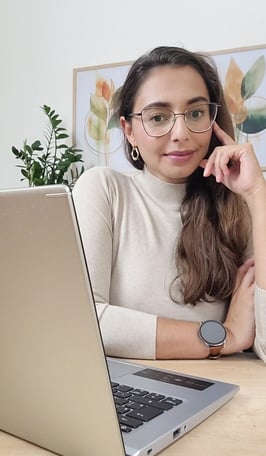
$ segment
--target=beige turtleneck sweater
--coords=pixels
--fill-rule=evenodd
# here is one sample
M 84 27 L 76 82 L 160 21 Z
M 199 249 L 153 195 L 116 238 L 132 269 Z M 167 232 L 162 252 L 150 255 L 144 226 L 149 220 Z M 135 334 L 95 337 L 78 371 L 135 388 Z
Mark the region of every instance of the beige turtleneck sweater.
M 177 290 L 177 303 L 172 301 L 169 295 L 169 287 L 176 274 L 174 263 L 175 243 L 181 228 L 179 208 L 185 192 L 185 184 L 174 184 L 163 182 L 149 173 L 147 169 L 126 175 L 105 167 L 96 167 L 88 170 L 80 177 L 73 190 L 73 195 L 92 284 L 106 355 L 133 358 L 155 358 L 156 332 L 157 315 L 180 320 L 200 321 L 210 319 L 225 320 L 226 307 L 224 302 L 200 302 L 195 306 L 182 304 L 182 298 Z M 260 318 L 260 307 L 266 309 L 266 291 L 257 289 L 255 294 L 260 303 L 257 307 L 257 318 Z M 266 359 L 266 336 L 258 335 L 257 351 L 261 357 Z M 265 320 L 260 333 L 265 332 Z

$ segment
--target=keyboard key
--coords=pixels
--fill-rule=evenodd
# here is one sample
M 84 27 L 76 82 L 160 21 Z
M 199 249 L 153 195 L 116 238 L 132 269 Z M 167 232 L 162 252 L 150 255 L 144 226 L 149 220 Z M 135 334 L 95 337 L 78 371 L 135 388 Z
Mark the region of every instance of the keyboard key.
M 132 428 L 123 424 L 120 424 L 120 428 L 122 432 L 128 433 L 132 431 Z
M 165 398 L 165 396 L 157 393 L 150 393 L 148 394 L 144 397 L 148 397 L 147 398 L 155 400 L 160 401 Z
M 135 396 L 131 397 L 131 400 L 137 402 L 157 408 L 161 409 L 162 410 L 170 410 L 173 406 L 170 404 L 165 403 L 146 398 L 147 397 L 138 396 Z
M 172 397 L 167 397 L 158 393 L 131 387 L 127 385 L 121 385 L 115 382 L 112 382 L 112 387 L 115 404 L 120 426 L 122 432 L 128 433 L 163 413 L 182 403 L 182 400 Z
M 115 397 L 124 398 L 129 398 L 131 396 L 130 392 L 122 391 L 119 390 L 115 392 L 114 395 Z
M 170 404 L 174 406 L 180 405 L 183 401 L 182 400 L 170 397 L 167 397 L 166 399 L 162 401 L 162 402 Z
M 141 409 L 137 410 L 133 410 L 126 415 L 129 417 L 135 418 L 142 421 L 147 422 L 163 413 L 163 410 L 156 409 L 152 407 L 144 407 Z
M 132 391 L 133 389 L 134 388 L 126 385 L 119 385 L 119 391 L 128 392 L 128 391 Z
M 137 419 L 134 418 L 127 415 L 118 415 L 118 419 L 120 424 L 123 424 L 129 426 L 134 429 L 142 425 L 143 424 L 141 420 Z
M 138 389 L 133 389 L 132 392 L 132 394 L 143 396 L 149 393 L 149 391 Z
M 116 405 L 123 405 L 127 403 L 129 401 L 127 400 L 129 399 L 125 398 L 114 397 L 114 401 Z

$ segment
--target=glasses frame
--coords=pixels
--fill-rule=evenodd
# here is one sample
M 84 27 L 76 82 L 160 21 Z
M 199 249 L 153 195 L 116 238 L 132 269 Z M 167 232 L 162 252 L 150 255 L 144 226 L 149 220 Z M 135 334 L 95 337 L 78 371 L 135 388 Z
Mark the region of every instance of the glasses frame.
M 153 137 L 161 137 L 171 132 L 175 124 L 177 117 L 183 116 L 186 126 L 191 132 L 196 133 L 203 133 L 210 130 L 212 127 L 216 119 L 218 111 L 218 107 L 222 106 L 214 102 L 208 102 L 204 103 L 202 102 L 193 107 L 191 107 L 187 109 L 183 112 L 176 113 L 173 111 L 167 108 L 162 108 L 169 112 L 173 114 L 173 123 L 170 129 L 166 132 L 162 134 L 159 134 L 153 135 L 147 132 L 143 118 L 143 112 L 144 112 L 151 109 L 156 108 L 156 106 L 152 107 L 143 108 L 142 111 L 134 113 L 134 112 L 127 115 L 126 117 L 140 117 L 144 130 L 148 136 Z M 186 116 L 188 112 L 201 106 L 203 105 L 214 106 L 215 106 L 216 109 L 213 120 L 211 122 L 210 126 L 206 129 L 198 131 L 193 130 L 187 123 L 187 121 Z

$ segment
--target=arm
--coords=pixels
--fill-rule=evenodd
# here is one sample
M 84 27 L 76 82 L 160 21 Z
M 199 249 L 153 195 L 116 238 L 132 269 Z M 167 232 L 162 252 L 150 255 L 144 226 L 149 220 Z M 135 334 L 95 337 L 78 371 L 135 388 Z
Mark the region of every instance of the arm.
M 232 191 L 241 195 L 247 203 L 251 214 L 253 231 L 254 256 L 256 265 L 255 278 L 257 286 L 266 290 L 266 277 L 265 273 L 266 251 L 266 182 L 251 144 L 247 143 L 238 145 L 215 123 L 214 128 L 214 132 L 217 136 L 224 146 L 216 148 L 209 158 L 207 162 L 202 164 L 205 169 L 204 176 L 207 177 L 213 173 L 216 177 L 217 182 L 223 183 Z M 229 169 L 228 165 L 229 161 L 233 164 Z
M 221 353 L 226 355 L 241 351 L 250 348 L 254 340 L 254 301 L 253 297 L 254 291 L 254 263 L 252 259 L 247 261 L 238 269 L 236 284 L 232 299 L 224 324 L 227 334 L 225 346 Z M 182 321 L 170 320 L 158 318 L 157 329 L 157 339 L 156 350 L 157 358 L 189 359 L 194 358 L 206 358 L 208 355 L 208 350 L 200 340 L 198 336 L 199 323 Z
M 113 248 L 113 210 L 111 197 L 107 182 L 101 172 L 98 172 L 97 168 L 93 168 L 84 173 L 79 179 L 73 190 L 73 197 L 89 271 L 105 349 L 108 355 L 132 358 L 155 358 L 155 352 L 156 316 L 119 306 L 114 303 L 110 304 L 110 291 L 112 276 Z
M 255 298 L 255 321 L 254 325 L 256 326 L 255 349 L 260 358 L 266 361 L 266 277 L 265 273 L 266 255 L 266 182 L 251 144 L 247 143 L 238 145 L 216 124 L 214 126 L 214 132 L 220 140 L 224 146 L 216 148 L 207 161 L 203 161 L 202 165 L 205 169 L 204 174 L 206 178 L 211 174 L 215 174 L 217 182 L 221 182 L 234 192 L 242 195 L 249 208 L 252 220 L 252 227 L 255 270 L 255 288 L 254 292 Z M 230 168 L 227 166 L 230 160 L 233 165 Z M 243 314 L 243 306 L 240 313 Z

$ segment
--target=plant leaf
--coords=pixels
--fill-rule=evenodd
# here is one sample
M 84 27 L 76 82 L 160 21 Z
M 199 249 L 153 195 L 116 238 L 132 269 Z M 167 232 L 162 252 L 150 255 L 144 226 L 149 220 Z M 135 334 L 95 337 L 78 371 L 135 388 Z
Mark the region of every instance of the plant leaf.
M 23 147 L 20 151 L 14 146 L 12 146 L 12 152 L 16 158 L 21 160 L 23 164 L 15 165 L 21 169 L 21 173 L 23 177 L 21 180 L 28 180 L 29 186 L 38 185 L 56 184 L 64 182 L 68 185 L 68 182 L 64 175 L 73 162 L 83 162 L 82 158 L 81 149 L 77 149 L 73 146 L 70 147 L 65 144 L 60 144 L 60 141 L 69 137 L 65 128 L 59 125 L 63 123 L 58 114 L 47 105 L 43 105 L 41 108 L 48 119 L 47 129 L 44 133 L 44 137 L 46 141 L 45 147 L 42 146 L 41 141 L 37 140 L 33 142 L 31 146 L 28 144 L 26 138 L 23 143 Z M 37 153 L 42 151 L 45 152 L 40 155 Z
M 57 135 L 57 139 L 65 139 L 69 137 L 69 135 L 65 133 L 60 133 L 62 134 Z
M 31 146 L 32 150 L 38 151 L 42 151 L 43 149 L 42 145 L 41 147 L 41 142 L 38 140 L 36 140 Z

